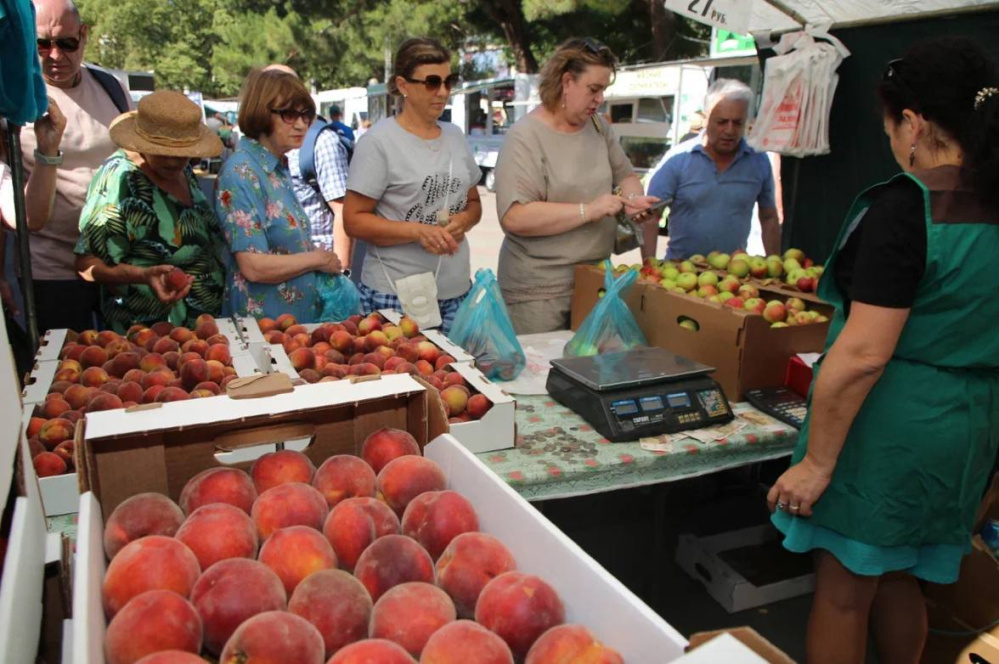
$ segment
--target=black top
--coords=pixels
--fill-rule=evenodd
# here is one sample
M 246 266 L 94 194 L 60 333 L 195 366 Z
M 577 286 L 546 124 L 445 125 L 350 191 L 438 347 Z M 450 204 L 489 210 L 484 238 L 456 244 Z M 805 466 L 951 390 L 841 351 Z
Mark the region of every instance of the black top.
M 836 283 L 846 299 L 847 314 L 852 301 L 889 308 L 910 308 L 914 303 L 919 283 L 924 275 L 927 256 L 927 240 L 924 203 L 921 190 L 916 183 L 906 178 L 892 182 L 880 190 L 857 228 L 850 236 L 838 257 L 834 268 Z

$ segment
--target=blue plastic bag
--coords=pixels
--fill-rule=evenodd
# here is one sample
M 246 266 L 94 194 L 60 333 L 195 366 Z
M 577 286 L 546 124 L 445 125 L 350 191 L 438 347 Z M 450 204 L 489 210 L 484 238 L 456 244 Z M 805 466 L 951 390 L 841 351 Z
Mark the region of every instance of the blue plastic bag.
M 637 281 L 638 271 L 629 270 L 615 280 L 613 274 L 613 268 L 610 261 L 605 261 L 605 293 L 584 320 L 576 333 L 566 345 L 563 352 L 564 357 L 581 357 L 627 350 L 647 345 L 647 341 L 627 305 L 620 296 Z
M 448 337 L 476 358 L 475 364 L 487 378 L 495 380 L 513 380 L 524 369 L 526 362 L 525 354 L 517 338 L 495 276 L 490 269 L 479 269 L 476 274 L 472 287 L 457 311 Z
M 317 277 L 317 288 L 320 299 L 320 314 L 319 321 L 323 322 L 334 321 L 344 321 L 352 315 L 361 314 L 361 304 L 359 291 L 353 282 L 344 274 L 334 275 L 323 273 Z

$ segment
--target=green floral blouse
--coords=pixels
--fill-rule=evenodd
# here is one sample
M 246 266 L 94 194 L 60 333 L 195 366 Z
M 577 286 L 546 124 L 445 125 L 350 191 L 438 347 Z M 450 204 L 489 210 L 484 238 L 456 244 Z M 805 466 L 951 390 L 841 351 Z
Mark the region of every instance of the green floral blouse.
M 195 278 L 187 297 L 171 306 L 163 304 L 146 284 L 101 285 L 101 308 L 107 327 L 122 334 L 135 323 L 150 324 L 166 319 L 175 325 L 191 327 L 198 315 L 206 313 L 216 316 L 221 314 L 225 272 L 221 257 L 225 247 L 223 235 L 212 206 L 205 198 L 192 171 L 188 169 L 188 180 L 193 204 L 188 207 L 155 185 L 127 156 L 123 150 L 119 150 L 106 160 L 90 183 L 85 206 L 80 218 L 80 236 L 75 253 L 94 255 L 110 266 L 125 264 L 141 267 L 172 264 Z

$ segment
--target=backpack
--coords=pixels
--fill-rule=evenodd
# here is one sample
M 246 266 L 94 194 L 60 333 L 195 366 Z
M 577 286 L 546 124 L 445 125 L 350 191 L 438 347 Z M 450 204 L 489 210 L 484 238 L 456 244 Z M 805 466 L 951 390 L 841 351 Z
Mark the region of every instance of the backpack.
M 315 148 L 318 138 L 323 131 L 330 130 L 334 131 L 337 135 L 340 143 L 344 148 L 347 154 L 347 163 L 349 164 L 352 158 L 354 146 L 352 140 L 347 136 L 332 122 L 326 121 L 323 117 L 318 117 L 309 129 L 299 151 L 299 168 L 301 178 L 307 183 L 322 197 L 321 189 L 318 182 L 315 164 Z
M 120 113 L 124 113 L 130 110 L 130 101 L 128 96 L 118 79 L 105 69 L 89 64 L 84 65 L 110 97 L 113 103 Z

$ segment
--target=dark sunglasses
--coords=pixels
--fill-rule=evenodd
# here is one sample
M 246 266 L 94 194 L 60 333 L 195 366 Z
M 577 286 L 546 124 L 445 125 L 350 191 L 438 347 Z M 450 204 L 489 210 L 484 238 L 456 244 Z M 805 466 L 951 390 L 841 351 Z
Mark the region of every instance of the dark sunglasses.
M 78 51 L 81 45 L 81 38 L 58 38 L 54 39 L 46 38 L 36 38 L 37 50 L 41 53 L 47 52 L 51 50 L 54 44 L 61 51 L 67 53 L 72 53 Z
M 461 79 L 459 74 L 454 73 L 444 78 L 437 75 L 431 75 L 422 79 L 405 78 L 406 82 L 417 84 L 423 84 L 428 92 L 436 92 L 443 85 L 449 91 L 460 84 Z
M 292 125 L 296 123 L 300 118 L 308 124 L 312 122 L 315 117 L 315 111 L 310 109 L 300 110 L 289 108 L 283 109 L 270 109 L 271 113 L 279 115 L 286 124 Z
M 582 38 L 583 47 L 590 52 L 596 55 L 600 55 L 610 50 L 605 44 L 589 37 Z

